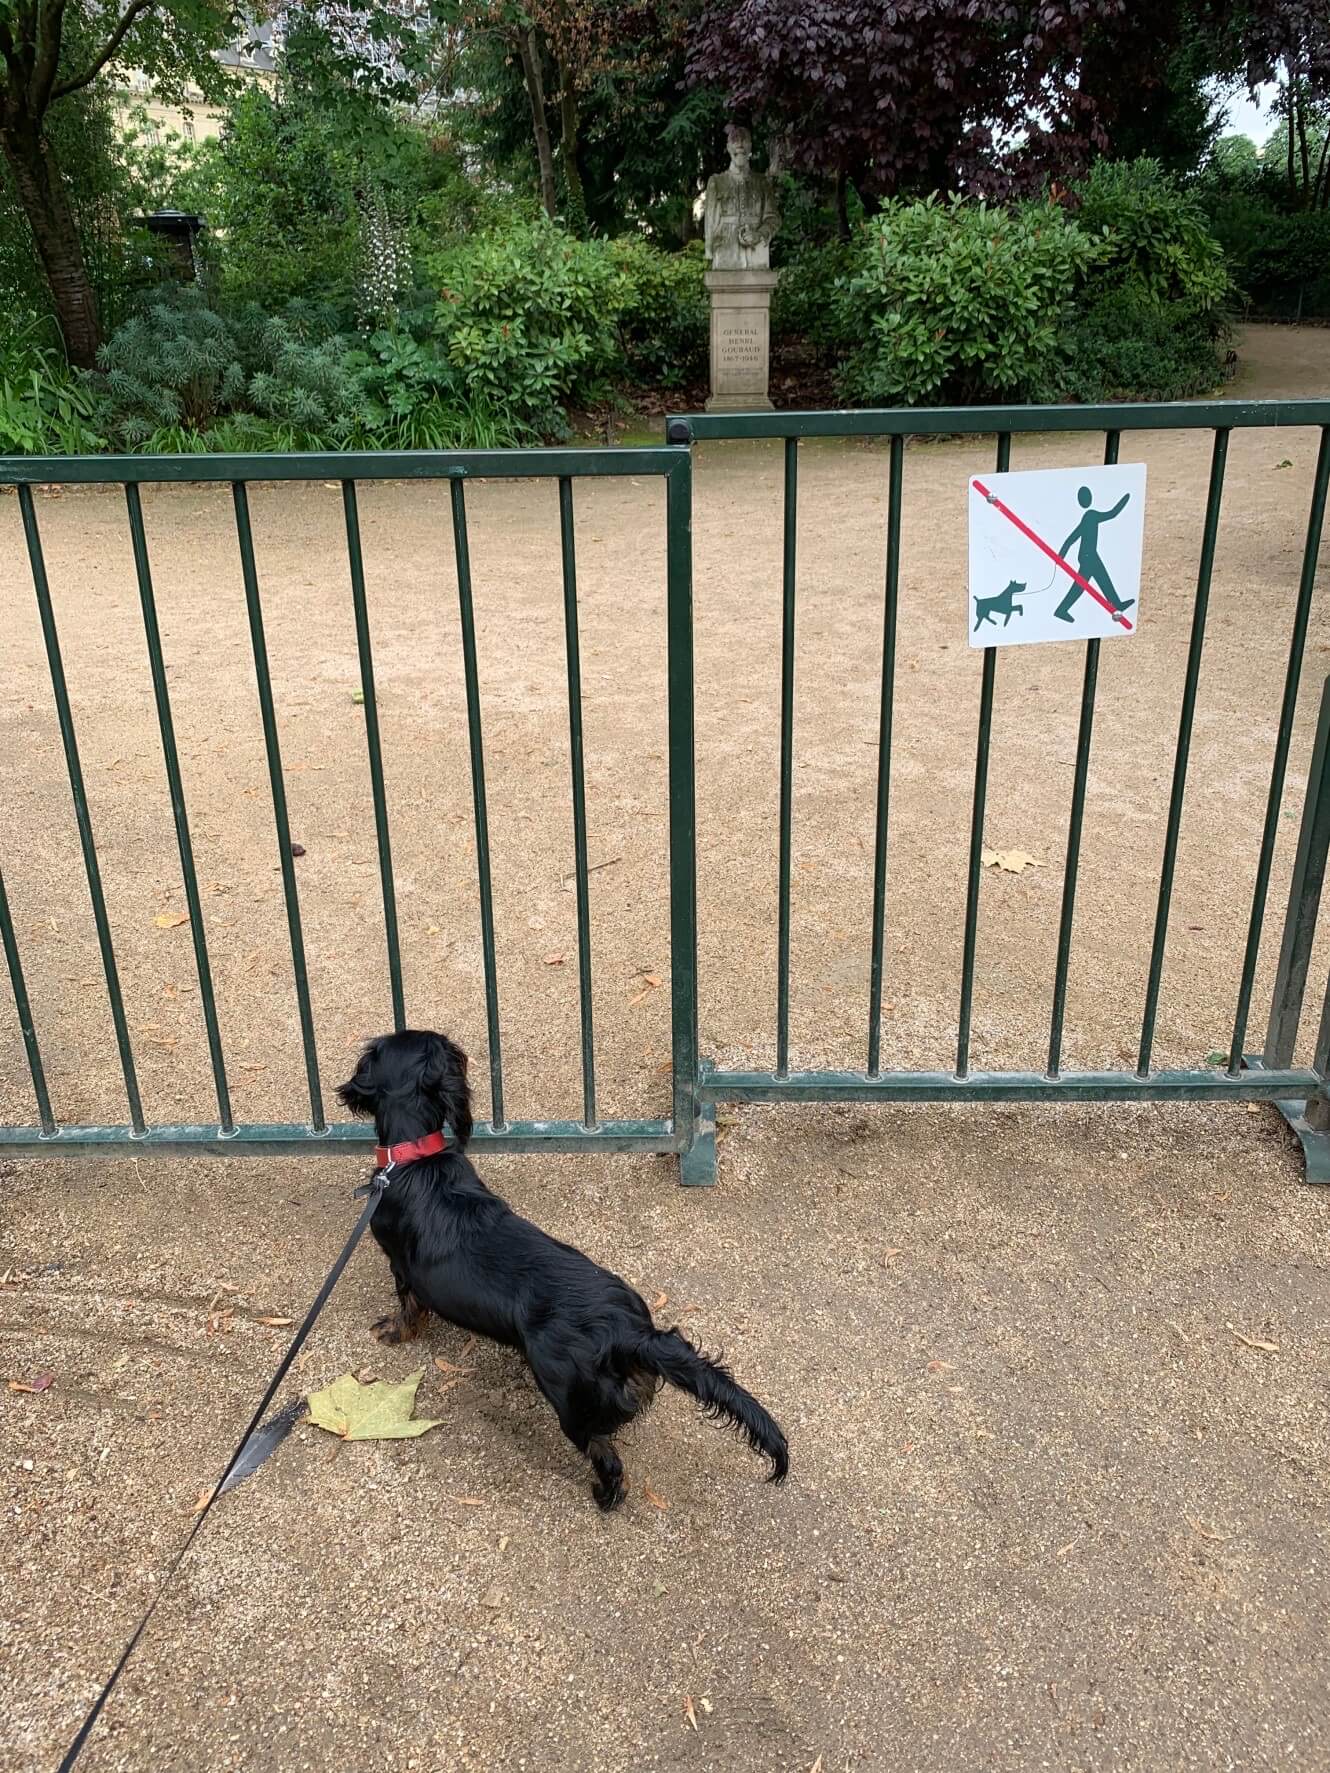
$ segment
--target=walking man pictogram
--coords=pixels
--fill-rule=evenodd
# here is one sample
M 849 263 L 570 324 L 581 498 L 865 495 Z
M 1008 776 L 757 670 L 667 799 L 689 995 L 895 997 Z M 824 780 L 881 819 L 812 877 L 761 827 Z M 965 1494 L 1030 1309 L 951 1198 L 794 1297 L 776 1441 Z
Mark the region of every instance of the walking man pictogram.
M 1065 560 L 1073 543 L 1079 543 L 1078 569 L 1082 577 L 1096 584 L 1118 614 L 1131 608 L 1136 599 L 1121 600 L 1100 555 L 1098 539 L 1100 526 L 1119 516 L 1129 502 L 1130 494 L 1125 492 L 1117 503 L 1106 512 L 1093 509 L 1091 488 L 1082 484 L 1076 497 L 1085 514 L 1057 551 Z M 1073 582 L 1055 612 L 1056 617 L 1069 623 L 1073 622 L 1072 609 L 1083 593 L 1084 586 Z

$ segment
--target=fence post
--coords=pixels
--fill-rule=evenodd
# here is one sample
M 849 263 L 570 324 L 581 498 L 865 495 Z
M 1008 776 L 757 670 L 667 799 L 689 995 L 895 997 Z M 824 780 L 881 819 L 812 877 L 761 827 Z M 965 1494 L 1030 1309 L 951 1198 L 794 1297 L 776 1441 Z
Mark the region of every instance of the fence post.
M 1330 676 L 1323 688 L 1284 926 L 1262 1063 L 1266 1070 L 1287 1068 L 1292 1064 L 1330 845 Z
M 692 562 L 692 464 L 690 451 L 682 452 L 667 476 L 667 594 L 669 813 L 673 1120 L 679 1155 L 681 1184 L 706 1187 L 716 1181 L 714 1111 L 708 1110 L 705 1122 L 698 1098 L 699 1052 L 697 992 L 697 910 Z M 669 425 L 670 443 L 689 441 L 675 434 L 677 426 Z

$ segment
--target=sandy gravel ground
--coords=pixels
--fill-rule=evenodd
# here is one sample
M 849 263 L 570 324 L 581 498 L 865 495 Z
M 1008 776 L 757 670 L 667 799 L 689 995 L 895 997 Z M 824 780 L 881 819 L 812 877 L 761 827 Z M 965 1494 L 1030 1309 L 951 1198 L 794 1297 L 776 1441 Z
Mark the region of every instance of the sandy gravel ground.
M 403 1445 L 339 1447 L 307 1427 L 210 1519 L 88 1752 L 88 1767 L 321 1767 L 1124 1768 L 1323 1766 L 1327 1733 L 1325 1211 L 1273 1111 L 1075 1108 L 726 1113 L 719 1190 L 681 1195 L 664 1161 L 488 1159 L 487 1174 L 521 1206 L 624 1272 L 733 1364 L 790 1429 L 795 1472 L 784 1494 L 760 1486 L 754 1461 L 671 1398 L 628 1441 L 632 1496 L 618 1519 L 597 1516 L 580 1466 L 510 1355 L 484 1348 L 461 1386 L 430 1365 L 420 1403 L 446 1426 Z M 56 1381 L 0 1402 L 0 1768 L 51 1765 L 147 1597 L 284 1345 L 261 1317 L 299 1314 L 346 1233 L 355 1164 L 10 1163 L 0 1230 L 2 1377 Z M 556 506 L 550 486 L 494 483 L 470 489 L 509 1115 L 578 1113 L 576 958 Z M 144 498 L 228 1061 L 244 1119 L 303 1114 L 294 1000 L 229 499 L 188 486 Z M 1229 1039 L 1315 454 L 1315 436 L 1290 430 L 1233 436 L 1158 1039 L 1159 1059 L 1195 1064 Z M 886 464 L 881 449 L 809 446 L 801 470 L 792 1056 L 797 1064 L 863 1064 Z M 606 483 L 578 489 L 593 889 L 599 1090 L 605 1114 L 663 1113 L 668 1100 L 663 498 L 655 486 Z M 696 515 L 703 1047 L 730 1063 L 769 1064 L 774 1050 L 780 462 L 772 448 L 702 449 Z M 121 499 L 95 490 L 38 499 L 145 1100 L 153 1120 L 209 1119 L 208 1074 L 186 928 L 157 925 L 183 909 Z M 317 485 L 252 495 L 326 1089 L 390 1014 L 338 494 Z M 884 1062 L 946 1067 L 954 1040 L 979 665 L 965 645 L 964 483 L 992 444 L 941 443 L 907 451 Z M 361 494 L 410 1016 L 454 1031 L 485 1083 L 483 1006 L 460 663 L 445 495 L 385 486 Z M 1141 635 L 1104 650 L 1067 1026 L 1067 1063 L 1120 1065 L 1135 1052 L 1208 466 L 1208 438 L 1175 433 L 1128 440 L 1151 472 Z M 0 713 L 3 861 L 58 1112 L 70 1121 L 125 1116 L 14 501 L 0 500 L 0 588 L 10 692 Z M 1079 690 L 1076 648 L 1001 657 L 986 840 L 1044 865 L 983 883 L 974 1062 L 1042 1063 Z M 307 1389 L 353 1367 L 395 1378 L 463 1344 L 443 1329 L 417 1349 L 381 1351 L 365 1333 L 388 1293 L 380 1259 L 358 1255 L 304 1360 Z M 1312 618 L 1250 1045 L 1260 1043 L 1329 636 L 1321 592 Z M 1247 335 L 1239 394 L 1325 393 L 1330 333 L 1271 328 Z M 12 1005 L 0 1003 L 0 1120 L 32 1117 Z M 1093 438 L 1018 441 L 1013 466 L 1093 461 Z

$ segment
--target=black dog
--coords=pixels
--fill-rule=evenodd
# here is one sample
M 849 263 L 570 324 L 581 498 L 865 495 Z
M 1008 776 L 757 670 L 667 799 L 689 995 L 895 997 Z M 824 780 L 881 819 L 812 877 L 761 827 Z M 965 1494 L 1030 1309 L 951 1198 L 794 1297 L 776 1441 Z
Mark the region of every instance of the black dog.
M 788 1471 L 788 1448 L 782 1429 L 722 1365 L 707 1359 L 676 1330 L 657 1330 L 645 1301 L 624 1281 L 520 1216 L 483 1184 L 464 1152 L 472 1126 L 466 1055 L 446 1037 L 432 1032 L 406 1031 L 372 1040 L 338 1097 L 354 1113 L 374 1118 L 388 1180 L 370 1225 L 390 1262 L 399 1310 L 373 1327 L 381 1342 L 411 1340 L 429 1312 L 522 1352 L 569 1440 L 590 1460 L 597 1477 L 593 1495 L 603 1510 L 613 1509 L 623 1498 L 623 1470 L 612 1437 L 651 1401 L 663 1379 L 692 1394 L 710 1417 L 726 1420 L 771 1463 L 770 1482 L 783 1482 Z M 423 1140 L 427 1155 L 411 1149 Z

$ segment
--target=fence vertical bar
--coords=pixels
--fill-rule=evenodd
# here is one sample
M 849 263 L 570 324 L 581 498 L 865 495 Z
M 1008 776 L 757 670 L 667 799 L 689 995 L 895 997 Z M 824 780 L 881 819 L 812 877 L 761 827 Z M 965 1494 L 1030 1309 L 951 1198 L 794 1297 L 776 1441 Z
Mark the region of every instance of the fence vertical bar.
M 42 1134 L 55 1134 L 56 1127 L 32 1015 L 2 872 L 0 870 L 0 941 L 6 960 L 19 1026 L 38 1109 Z
M 130 532 L 160 735 L 181 867 L 207 1041 L 222 1133 L 231 1134 L 234 1126 L 188 818 L 152 582 L 139 487 L 132 482 L 125 485 Z
M 699 1068 L 696 822 L 695 787 L 695 702 L 692 553 L 692 466 L 690 453 L 684 450 L 667 476 L 667 623 L 670 929 L 672 1042 L 672 1120 L 680 1157 L 680 1181 L 687 1185 L 709 1185 L 716 1180 L 714 1118 L 704 1129 L 698 1100 Z
M 956 1065 L 955 1073 L 960 1079 L 968 1076 L 979 899 L 981 881 L 983 833 L 986 801 L 989 750 L 995 682 L 996 648 L 985 647 L 983 654 L 974 787 L 969 854 Z M 995 470 L 999 473 L 1006 472 L 1010 464 L 1011 433 L 1000 433 L 998 439 Z
M 1082 831 L 1092 737 L 1100 646 L 1098 638 L 1087 641 L 1073 785 L 1064 868 L 1064 882 L 1059 925 L 1051 1016 L 1047 1073 L 1052 1078 L 1059 1074 Z M 1111 430 L 1106 434 L 1104 460 L 1107 466 L 1118 462 L 1121 433 Z
M 297 884 L 295 874 L 279 739 L 275 715 L 246 484 L 237 480 L 232 486 L 238 542 L 270 784 L 297 1003 L 313 1128 L 321 1132 L 326 1125 L 319 1081 L 317 1053 Z
M 1240 1072 L 1259 950 L 1296 709 L 1330 479 L 1330 427 L 1322 429 L 1299 586 L 1291 637 L 1264 823 L 1228 1063 L 1229 1075 Z
M 797 512 L 798 440 L 792 437 L 785 440 L 784 465 L 781 714 L 779 833 L 777 1028 L 776 1074 L 783 1077 L 788 1074 L 790 913 L 791 880 L 794 660 L 797 561 Z
M 1324 681 L 1284 926 L 1262 1061 L 1264 1069 L 1284 1069 L 1292 1064 L 1298 1034 L 1308 972 L 1330 846 L 1330 676 Z
M 504 1125 L 499 1009 L 481 712 L 464 486 L 460 476 L 450 481 L 451 506 L 462 639 L 474 811 L 491 1088 L 491 1120 L 496 1129 Z
M 394 1025 L 399 1030 L 406 1026 L 397 910 L 370 633 L 355 481 L 342 481 L 344 515 L 370 773 Z
M 77 827 L 132 1130 L 141 1135 L 145 1129 L 140 1092 L 119 979 L 103 887 L 45 563 L 31 490 L 27 485 L 19 485 L 18 496 Z
M 896 637 L 898 609 L 903 460 L 904 438 L 897 434 L 890 438 L 886 567 L 877 775 L 877 794 L 867 1071 L 871 1077 L 880 1071 L 880 1033 L 885 941 L 885 914 Z
M 1137 1066 L 1137 1076 L 1144 1077 L 1149 1074 L 1161 982 L 1197 691 L 1204 642 L 1230 431 L 1222 426 L 1215 431 L 1193 616 L 1175 752 L 1175 758 Z
M 588 1127 L 596 1125 L 591 939 L 578 604 L 576 574 L 573 489 L 570 477 L 559 479 L 559 499 L 569 711 L 570 759 L 578 933 L 579 984 L 583 1086 L 583 1124 Z

